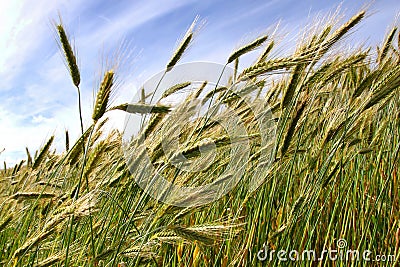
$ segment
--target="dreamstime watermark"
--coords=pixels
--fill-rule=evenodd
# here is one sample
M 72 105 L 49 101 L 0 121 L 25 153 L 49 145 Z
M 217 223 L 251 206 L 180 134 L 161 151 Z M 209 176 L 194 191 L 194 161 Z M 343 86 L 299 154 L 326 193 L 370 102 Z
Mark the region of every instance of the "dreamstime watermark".
M 203 205 L 217 200 L 233 189 L 244 176 L 247 180 L 248 190 L 253 191 L 261 185 L 266 176 L 263 172 L 268 169 L 271 162 L 275 141 L 276 123 L 267 103 L 254 95 L 262 89 L 249 80 L 232 82 L 235 75 L 234 69 L 221 64 L 204 62 L 195 62 L 175 66 L 171 69 L 165 70 L 155 75 L 144 83 L 128 107 L 123 138 L 123 147 L 126 163 L 137 184 L 148 194 L 159 201 L 175 206 L 186 207 Z M 254 141 L 260 149 L 254 154 Z M 167 112 L 164 107 L 170 108 Z M 258 160 L 252 160 L 256 156 Z
M 258 251 L 257 256 L 258 260 L 263 261 L 274 261 L 276 260 L 280 262 L 295 261 L 354 261 L 377 262 L 395 262 L 397 256 L 393 255 L 373 255 L 373 252 L 370 250 L 365 250 L 361 251 L 352 249 L 348 247 L 347 241 L 344 239 L 338 239 L 336 242 L 337 249 L 325 249 L 318 253 L 314 250 L 305 250 L 301 251 L 295 250 L 268 250 L 264 244 L 262 249 Z

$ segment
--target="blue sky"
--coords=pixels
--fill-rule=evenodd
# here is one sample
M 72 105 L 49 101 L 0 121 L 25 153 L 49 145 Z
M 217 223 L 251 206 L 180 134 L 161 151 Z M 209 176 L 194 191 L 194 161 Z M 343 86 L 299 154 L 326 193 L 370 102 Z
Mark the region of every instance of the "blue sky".
M 400 4 L 398 0 L 381 0 L 373 2 L 356 1 L 284 0 L 232 0 L 174 1 L 170 0 L 124 1 L 71 0 L 67 1 L 33 0 L 0 1 L 0 152 L 0 162 L 5 161 L 11 164 L 25 158 L 25 146 L 33 152 L 53 134 L 57 135 L 55 147 L 59 152 L 63 149 L 64 130 L 69 129 L 72 139 L 78 138 L 79 128 L 79 120 L 76 101 L 76 92 L 69 77 L 56 43 L 51 21 L 58 19 L 58 12 L 62 14 L 62 19 L 74 41 L 78 55 L 82 76 L 83 111 L 85 124 L 89 124 L 92 110 L 94 89 L 100 78 L 102 62 L 124 43 L 126 57 L 123 66 L 118 70 L 121 84 L 114 103 L 128 102 L 133 96 L 138 86 L 147 79 L 164 68 L 180 38 L 197 15 L 205 22 L 188 52 L 181 62 L 208 61 L 223 63 L 234 49 L 269 29 L 280 21 L 280 33 L 287 34 L 281 45 L 281 52 L 294 47 L 296 34 L 317 16 L 322 19 L 330 12 L 334 12 L 341 2 L 344 20 L 369 3 L 370 16 L 365 19 L 349 42 L 355 44 L 375 45 L 380 42 L 400 11 Z M 111 125 L 122 129 L 123 117 L 120 113 L 111 115 Z

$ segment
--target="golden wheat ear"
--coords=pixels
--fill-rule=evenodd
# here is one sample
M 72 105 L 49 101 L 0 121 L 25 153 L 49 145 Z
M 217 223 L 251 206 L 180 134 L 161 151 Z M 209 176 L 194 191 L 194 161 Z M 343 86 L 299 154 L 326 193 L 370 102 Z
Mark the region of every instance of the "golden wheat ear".
M 112 88 L 114 81 L 114 72 L 115 71 L 111 70 L 107 72 L 106 72 L 101 83 L 99 90 L 97 94 L 93 112 L 92 119 L 96 122 L 103 116 L 107 108 Z

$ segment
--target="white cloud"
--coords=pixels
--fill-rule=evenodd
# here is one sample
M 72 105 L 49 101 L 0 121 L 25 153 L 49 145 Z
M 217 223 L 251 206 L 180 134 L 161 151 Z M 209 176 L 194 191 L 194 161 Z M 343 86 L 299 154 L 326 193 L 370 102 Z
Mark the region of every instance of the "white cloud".
M 52 122 L 53 120 L 54 119 L 47 118 L 40 114 L 41 115 L 36 115 L 32 117 L 32 123 L 37 124 Z
M 0 17 L 2 18 L 2 22 L 0 25 L 0 50 L 2 54 L 0 58 L 0 72 L 4 71 L 6 63 L 11 55 L 15 54 L 16 47 L 12 47 L 11 45 L 15 40 L 17 34 L 24 22 L 18 22 L 18 21 L 22 7 L 22 1 L 2 1 L 0 4 Z
M 79 129 L 79 119 L 76 98 L 76 90 L 72 85 L 65 67 L 62 63 L 59 52 L 55 49 L 55 45 L 50 24 L 51 19 L 56 18 L 58 9 L 68 14 L 73 14 L 82 9 L 88 2 L 83 3 L 77 0 L 71 1 L 55 1 L 39 0 L 34 2 L 27 0 L 19 0 L 15 1 L 0 1 L 0 16 L 3 20 L 0 24 L 0 93 L 7 96 L 0 105 L 0 150 L 5 149 L 0 155 L 0 162 L 5 161 L 12 164 L 25 157 L 25 146 L 32 151 L 39 149 L 49 136 L 56 133 L 56 141 L 54 145 L 60 151 L 63 147 L 62 141 L 65 127 L 70 129 L 72 140 L 78 137 Z M 46 59 L 39 56 L 53 50 L 54 55 Z M 88 105 L 84 105 L 84 112 L 88 113 Z M 29 77 L 24 76 L 27 72 Z M 84 97 L 89 97 L 84 93 Z
M 91 44 L 96 43 L 100 44 L 108 40 L 119 41 L 117 40 L 127 34 L 127 32 L 151 20 L 161 16 L 176 9 L 194 2 L 194 0 L 186 1 L 180 1 L 166 0 L 161 3 L 158 1 L 148 1 L 137 4 L 133 4 L 124 9 L 113 18 L 108 18 L 101 16 L 104 19 L 109 22 L 106 26 L 85 35 L 82 35 L 82 39 L 77 41 L 86 44 Z
M 49 26 L 51 19 L 57 15 L 57 10 L 61 7 L 67 11 L 74 10 L 78 8 L 81 1 L 76 0 L 72 1 L 68 1 L 64 0 L 60 1 L 39 0 L 35 1 L 23 0 L 16 0 L 14 1 L 1 1 L 0 6 L 0 16 L 2 19 L 2 23 L 0 23 L 0 49 L 1 53 L 0 58 L 0 90 L 10 89 L 13 79 L 17 77 L 26 62 L 31 59 L 35 59 L 36 52 L 43 48 L 43 43 L 51 38 L 51 31 Z

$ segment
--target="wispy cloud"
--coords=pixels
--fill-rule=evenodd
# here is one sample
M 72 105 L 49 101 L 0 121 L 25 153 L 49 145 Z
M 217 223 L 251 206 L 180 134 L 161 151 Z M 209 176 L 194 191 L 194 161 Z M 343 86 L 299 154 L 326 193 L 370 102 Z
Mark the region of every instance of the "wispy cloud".
M 108 42 L 114 42 L 123 37 L 136 28 L 167 13 L 190 4 L 195 0 L 187 1 L 180 1 L 166 0 L 161 3 L 153 0 L 151 1 L 136 1 L 127 7 L 123 9 L 117 14 L 111 14 L 108 18 L 104 15 L 98 16 L 104 19 L 106 23 L 99 28 L 94 27 L 83 34 L 78 41 L 84 44 L 91 44 L 95 43 L 100 44 Z
M 59 57 L 54 56 L 53 39 L 49 25 L 50 19 L 57 15 L 57 9 L 64 7 L 69 11 L 78 9 L 80 1 L 53 1 L 39 0 L 34 2 L 30 1 L 2 1 L 0 5 L 0 16 L 2 20 L 0 27 L 0 51 L 2 51 L 0 58 L 0 92 L 2 99 L 0 106 L 0 147 L 5 149 L 0 158 L 10 163 L 14 163 L 23 157 L 26 145 L 32 149 L 37 149 L 47 136 L 53 133 L 57 129 L 62 131 L 66 124 L 71 123 L 70 119 L 76 119 L 73 115 L 65 116 L 72 113 L 71 108 L 76 106 L 70 100 L 72 95 L 61 91 L 65 87 L 65 68 L 60 62 Z
M 0 5 L 0 17 L 3 19 L 0 27 L 0 48 L 2 52 L 0 59 L 0 78 L 1 76 L 0 90 L 10 89 L 12 86 L 12 80 L 22 72 L 26 68 L 25 64 L 34 62 L 37 58 L 38 54 L 42 56 L 46 54 L 48 45 L 43 45 L 49 38 L 49 25 L 50 19 L 56 15 L 59 8 L 64 7 L 68 10 L 74 10 L 78 8 L 80 1 L 75 0 L 71 1 L 54 1 L 38 0 L 33 2 L 28 0 L 17 0 L 15 1 L 2 1 Z

